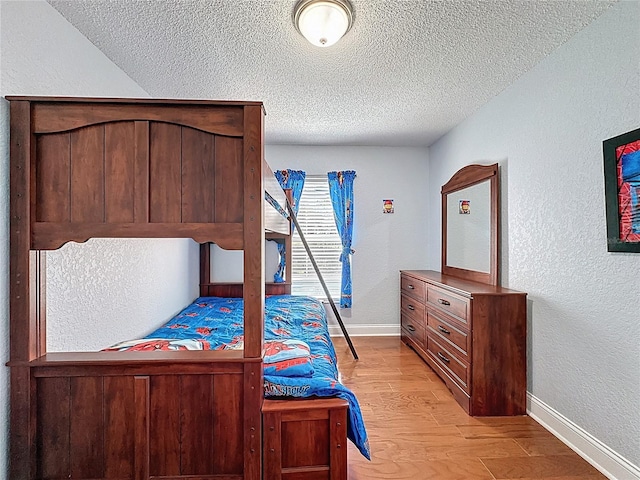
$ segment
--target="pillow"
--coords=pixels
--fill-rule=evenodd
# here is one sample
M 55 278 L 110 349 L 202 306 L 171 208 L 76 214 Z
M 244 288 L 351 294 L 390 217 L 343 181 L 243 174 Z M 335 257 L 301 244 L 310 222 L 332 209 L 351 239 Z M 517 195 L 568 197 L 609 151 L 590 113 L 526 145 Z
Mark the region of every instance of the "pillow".
M 105 349 L 102 351 L 150 351 L 195 350 L 211 350 L 210 344 L 207 340 L 193 339 L 160 339 L 146 338 L 121 342 Z
M 276 340 L 265 340 L 264 345 L 265 352 L 264 359 L 264 363 L 274 363 L 279 361 L 292 359 L 310 357 L 310 348 L 308 344 L 300 340 L 288 339 L 280 339 Z
M 275 340 L 265 341 L 264 374 L 269 375 L 289 377 L 311 377 L 313 373 L 313 368 L 311 362 L 310 349 L 307 343 L 298 340 L 286 339 L 284 340 Z

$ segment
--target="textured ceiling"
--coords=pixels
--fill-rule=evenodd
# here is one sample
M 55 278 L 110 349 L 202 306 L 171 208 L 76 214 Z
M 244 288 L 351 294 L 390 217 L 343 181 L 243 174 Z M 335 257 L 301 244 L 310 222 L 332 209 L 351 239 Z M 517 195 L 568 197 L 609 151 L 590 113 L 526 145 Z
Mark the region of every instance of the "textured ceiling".
M 297 31 L 290 20 L 296 0 L 135 0 L 70 1 L 48 0 L 52 6 L 153 97 L 166 97 L 264 101 L 266 112 L 266 143 L 273 144 L 427 146 L 456 125 L 605 11 L 613 1 L 605 0 L 351 0 L 355 13 L 354 26 L 335 46 L 324 49 L 312 46 Z

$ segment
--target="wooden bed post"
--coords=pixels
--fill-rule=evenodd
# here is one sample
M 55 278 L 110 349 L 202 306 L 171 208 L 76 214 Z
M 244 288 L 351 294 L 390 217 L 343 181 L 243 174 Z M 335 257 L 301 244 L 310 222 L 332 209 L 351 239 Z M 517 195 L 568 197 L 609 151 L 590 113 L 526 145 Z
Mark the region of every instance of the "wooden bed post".
M 210 276 L 211 268 L 211 263 L 210 259 L 211 251 L 211 245 L 209 242 L 200 244 L 200 269 L 199 292 L 200 296 L 209 296 L 208 286 L 211 280 Z
M 46 347 L 44 309 L 43 257 L 40 252 L 31 252 L 31 223 L 32 207 L 30 203 L 32 185 L 30 179 L 32 153 L 35 149 L 35 141 L 31 131 L 31 106 L 28 100 L 10 103 L 10 289 L 10 351 L 11 381 L 10 397 L 11 401 L 10 424 L 11 437 L 10 456 L 10 478 L 15 479 L 28 479 L 36 476 L 35 454 L 35 409 L 36 387 L 28 363 L 42 354 Z
M 262 357 L 264 333 L 264 246 L 265 242 L 264 231 L 263 140 L 263 109 L 259 106 L 244 106 L 244 140 L 243 144 L 244 172 L 244 288 L 243 292 L 244 302 L 244 358 L 257 358 L 257 362 L 245 362 L 244 393 L 244 480 L 259 480 L 262 474 L 261 447 L 262 438 L 261 417 L 261 409 L 264 393 L 262 385 Z
M 244 353 L 245 358 L 262 357 L 264 304 L 264 214 L 263 209 L 264 201 L 263 174 L 262 176 L 263 154 L 262 138 L 263 134 L 263 116 L 261 106 L 245 106 L 244 167 L 245 171 L 244 198 L 244 311 L 245 334 Z

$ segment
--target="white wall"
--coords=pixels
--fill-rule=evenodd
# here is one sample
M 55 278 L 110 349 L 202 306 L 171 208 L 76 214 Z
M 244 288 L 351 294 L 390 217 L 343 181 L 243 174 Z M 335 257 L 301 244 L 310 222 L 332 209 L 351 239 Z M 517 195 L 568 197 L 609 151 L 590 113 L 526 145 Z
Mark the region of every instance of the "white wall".
M 637 466 L 640 461 L 640 254 L 615 254 L 607 252 L 602 141 L 640 126 L 640 36 L 640 2 L 623 1 L 610 8 L 607 12 L 429 149 L 430 167 L 429 265 L 438 269 L 440 246 L 439 188 L 459 168 L 469 163 L 501 162 L 503 189 L 503 285 L 529 293 L 530 307 L 528 342 L 528 389 L 534 400 L 542 402 Z M 621 479 L 638 478 L 625 473 Z
M 210 273 L 211 282 L 225 282 L 242 283 L 244 280 L 244 250 L 225 250 L 214 244 L 211 246 Z M 265 278 L 267 282 L 272 282 L 275 273 L 278 271 L 280 258 L 277 247 L 277 243 L 272 241 L 267 241 L 265 244 Z
M 427 150 L 418 148 L 298 146 L 266 145 L 265 155 L 272 169 L 300 169 L 309 174 L 324 174 L 333 170 L 356 170 L 357 177 L 354 183 L 354 235 L 352 247 L 356 252 L 352 257 L 353 305 L 351 309 L 342 309 L 341 315 L 350 332 L 356 334 L 399 334 L 399 269 L 424 269 L 428 263 L 425 241 L 427 237 L 426 216 L 428 173 Z M 395 214 L 382 214 L 382 199 L 394 199 Z
M 53 348 L 92 349 L 103 346 L 116 339 L 123 339 L 148 329 L 160 311 L 165 314 L 175 311 L 197 294 L 197 246 L 188 240 L 95 240 L 83 245 L 70 244 L 59 251 L 48 253 L 47 285 L 48 331 Z M 0 95 L 111 96 L 147 97 L 145 92 L 44 1 L 22 2 L 1 1 L 0 6 L 1 62 Z M 8 102 L 0 99 L 0 250 L 0 393 L 0 478 L 6 477 L 8 458 L 8 408 L 9 400 L 8 369 L 4 365 L 8 361 L 9 343 L 8 281 L 9 123 Z M 110 322 L 105 330 L 93 324 L 102 316 L 93 309 L 103 312 L 128 312 L 130 317 L 106 315 Z M 111 272 L 116 272 L 120 280 L 113 281 Z M 193 272 L 186 271 L 186 264 L 192 265 Z M 158 305 L 144 305 L 151 299 Z M 175 279 L 186 279 L 190 281 L 177 283 Z M 136 317 L 136 325 L 130 320 Z

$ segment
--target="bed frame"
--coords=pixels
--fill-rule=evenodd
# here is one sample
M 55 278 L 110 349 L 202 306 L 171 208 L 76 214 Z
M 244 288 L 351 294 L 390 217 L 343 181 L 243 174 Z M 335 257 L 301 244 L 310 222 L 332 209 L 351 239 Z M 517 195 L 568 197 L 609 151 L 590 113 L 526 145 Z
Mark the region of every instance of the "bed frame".
M 262 378 L 265 234 L 285 237 L 290 228 L 282 216 L 265 214 L 264 188 L 283 205 L 282 192 L 267 171 L 263 149 L 263 108 L 260 102 L 231 102 L 82 98 L 22 97 L 7 97 L 10 103 L 10 357 L 11 394 L 10 425 L 10 479 L 248 479 L 346 479 L 346 404 L 336 399 L 264 402 L 265 435 L 263 439 L 263 385 Z M 83 242 L 92 237 L 186 237 L 205 245 L 212 241 L 224 248 L 244 250 L 245 347 L 243 351 L 173 352 L 108 352 L 46 353 L 45 251 L 58 248 L 69 241 Z M 205 272 L 200 283 L 209 283 Z

